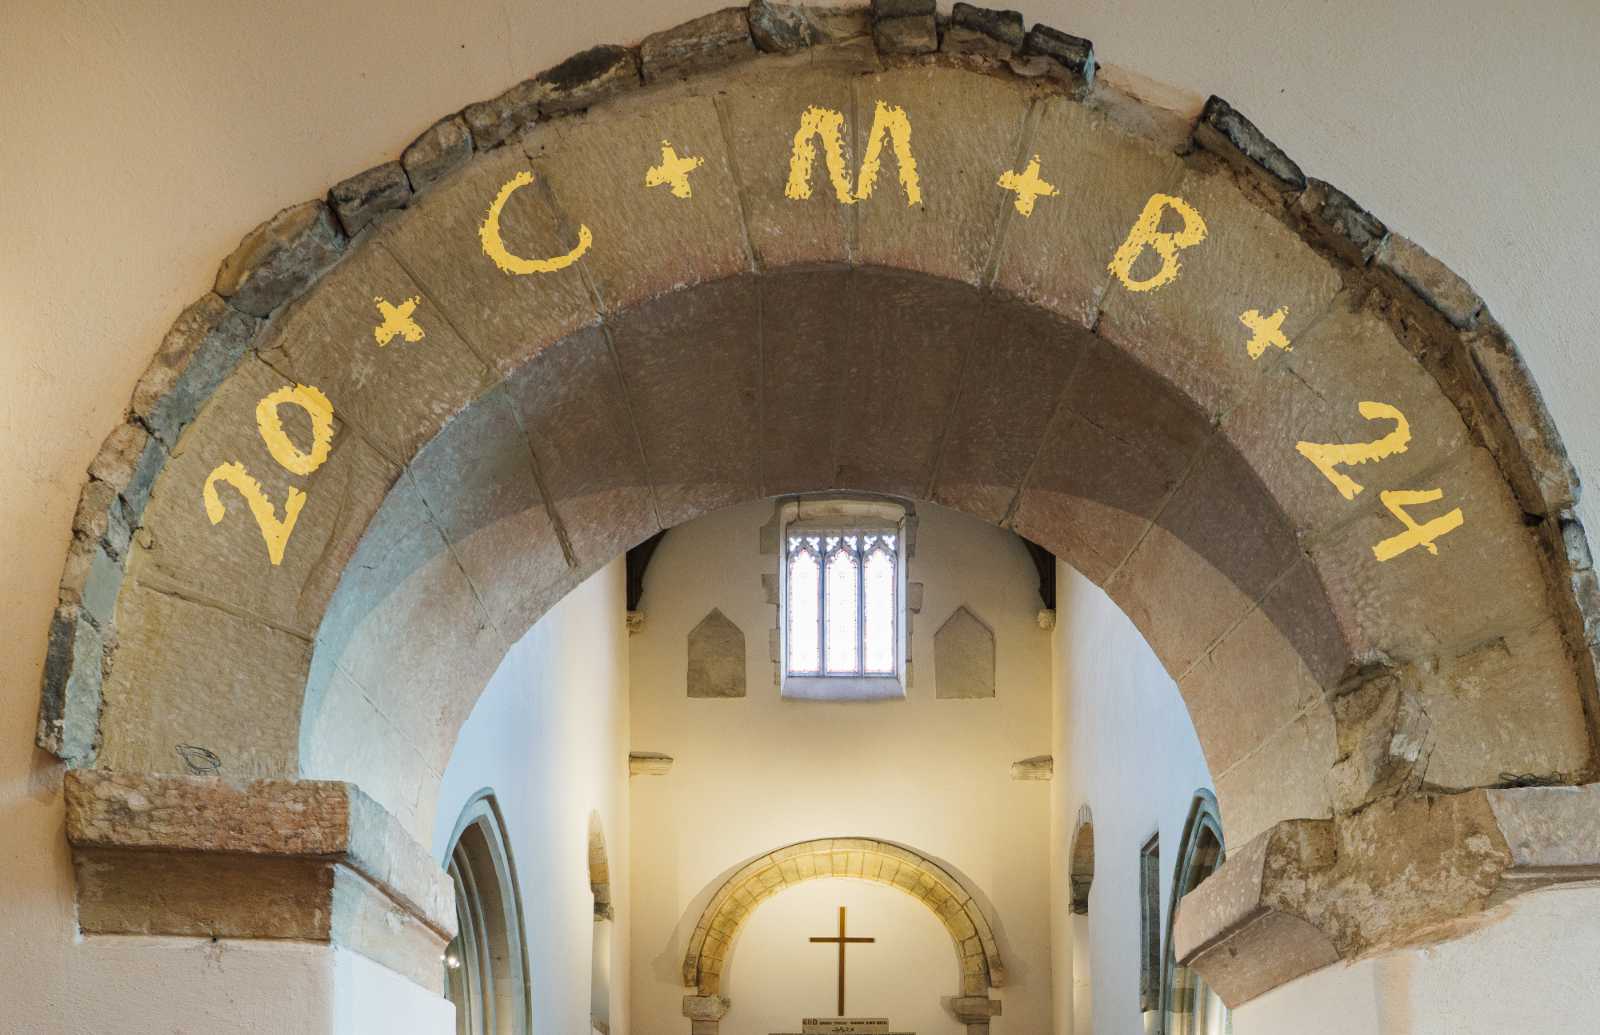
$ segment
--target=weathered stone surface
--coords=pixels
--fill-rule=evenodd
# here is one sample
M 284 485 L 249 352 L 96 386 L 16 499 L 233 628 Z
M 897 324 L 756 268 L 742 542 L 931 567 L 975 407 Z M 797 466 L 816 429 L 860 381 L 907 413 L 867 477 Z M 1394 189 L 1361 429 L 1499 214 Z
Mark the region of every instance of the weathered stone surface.
M 471 132 L 465 120 L 460 115 L 452 115 L 441 120 L 426 130 L 402 152 L 401 163 L 414 191 L 421 191 L 467 161 L 472 155 L 474 148 Z
M 1469 285 L 1443 263 L 1424 250 L 1421 246 L 1398 234 L 1390 233 L 1375 254 L 1375 266 L 1409 289 L 1458 329 L 1468 330 L 1475 327 L 1484 302 Z
M 961 996 L 950 999 L 950 1007 L 957 1019 L 966 1024 L 986 1023 L 990 1018 L 1002 1015 L 1003 1002 L 983 996 Z
M 1600 877 L 1600 783 L 1576 787 L 1529 787 L 1487 790 L 1486 797 L 1511 854 L 1512 870 L 1505 876 L 1522 887 L 1546 883 Z
M 790 53 L 816 45 L 833 44 L 868 35 L 870 31 L 870 19 L 866 9 L 857 7 L 837 8 L 824 7 L 818 8 L 796 4 L 777 3 L 770 0 L 752 0 L 747 12 L 751 34 L 758 48 L 768 53 Z
M 581 52 L 536 76 L 535 81 L 543 88 L 539 111 L 546 116 L 566 113 L 587 108 L 616 95 L 637 88 L 641 82 L 638 56 L 631 49 L 616 45 L 600 45 Z
M 330 191 L 330 201 L 346 235 L 353 237 L 384 212 L 400 209 L 407 205 L 413 192 L 406 172 L 400 161 L 390 161 L 337 183 Z
M 132 526 L 138 524 L 156 478 L 168 460 L 168 450 L 139 423 L 125 423 L 117 426 L 106 439 L 87 469 L 90 478 L 103 482 L 114 488 L 122 503 L 122 517 Z
M 285 209 L 247 234 L 234 252 L 221 263 L 213 290 L 242 312 L 261 318 L 302 292 L 339 258 L 346 241 L 326 203 L 318 200 Z
M 945 53 L 978 55 L 1004 59 L 1013 55 L 1023 44 L 1025 35 L 1022 14 L 1013 10 L 997 10 L 978 7 L 964 3 L 956 3 L 953 7 L 949 23 L 946 27 L 940 47 Z
M 89 479 L 82 490 L 74 515 L 72 529 L 75 538 L 100 545 L 114 558 L 123 559 L 128 554 L 132 530 L 122 502 L 114 485 L 97 479 Z
M 964 699 L 991 698 L 995 696 L 995 638 L 991 628 L 964 606 L 959 606 L 934 635 L 936 695 L 940 699 Z
M 1040 175 L 1059 190 L 1060 196 L 1039 198 L 1030 217 L 1010 216 L 994 281 L 997 288 L 1044 307 L 1085 328 L 1093 328 L 1106 291 L 1122 291 L 1106 267 L 1153 194 L 1171 192 L 1182 174 L 1182 165 L 1173 154 L 1127 132 L 1102 113 L 1061 97 L 1044 100 L 1030 147 L 1040 157 Z
M 218 295 L 210 292 L 186 308 L 173 324 L 135 388 L 130 405 L 131 414 L 170 449 L 222 381 L 236 368 L 261 324 L 230 306 Z
M 746 693 L 746 658 L 744 633 L 719 610 L 714 608 L 689 633 L 687 651 L 688 663 L 686 687 L 689 698 L 743 698 Z
M 1389 232 L 1386 226 L 1342 191 L 1323 181 L 1311 178 L 1295 205 L 1308 224 L 1321 240 L 1347 261 L 1364 266 L 1374 256 Z
M 669 772 L 675 760 L 672 756 L 653 752 L 631 752 L 629 756 L 629 770 L 630 776 L 646 775 L 651 776 L 664 776 Z
M 715 103 L 708 97 L 668 98 L 655 94 L 608 105 L 601 111 L 544 125 L 523 141 L 538 181 L 548 185 L 556 207 L 567 223 L 589 226 L 596 242 L 580 263 L 604 310 L 621 310 L 695 283 L 719 279 L 751 269 L 751 257 L 745 239 L 736 186 Z M 691 197 L 678 197 L 667 184 L 645 189 L 642 171 L 663 162 L 663 141 L 669 141 L 677 156 L 701 159 L 701 164 L 686 174 Z M 592 204 L 590 198 L 605 198 L 605 204 Z
M 731 1001 L 723 996 L 684 996 L 682 1005 L 684 1016 L 697 1021 L 719 1021 L 727 1012 L 731 1005 Z
M 389 250 L 416 281 L 424 296 L 454 327 L 467 329 L 472 349 L 502 375 L 509 374 L 546 345 L 596 320 L 596 311 L 580 267 L 523 276 L 501 272 L 483 250 L 479 234 L 489 207 L 505 184 L 528 169 L 528 156 L 519 148 L 507 148 L 478 158 L 459 174 L 413 201 L 404 220 L 389 221 L 368 244 Z M 546 257 L 565 254 L 576 246 L 576 227 L 564 228 L 549 208 L 547 184 L 537 180 L 508 197 L 499 223 L 504 246 L 518 256 Z
M 1298 191 L 1306 188 L 1306 179 L 1299 167 L 1251 121 L 1222 99 L 1213 95 L 1208 99 L 1195 128 L 1194 138 L 1197 143 L 1245 171 L 1252 173 L 1280 191 Z
M 1328 775 L 1336 759 L 1336 728 L 1329 708 L 1318 701 L 1264 739 L 1254 751 L 1217 776 L 1215 786 L 1229 841 L 1233 843 L 1248 840 L 1282 820 L 1306 818 L 1319 819 L 1332 815 L 1333 807 Z
M 996 188 L 996 156 L 1014 156 L 1021 146 L 1029 99 L 998 79 L 973 72 L 918 66 L 858 78 L 855 82 L 854 155 L 864 155 L 869 147 L 875 109 L 880 104 L 905 108 L 912 126 L 911 146 L 920 182 L 921 203 L 911 205 L 909 193 L 898 179 L 906 174 L 884 140 L 883 162 L 870 198 L 857 202 L 857 261 L 903 269 L 914 269 L 979 286 L 985 281 L 993 260 L 1002 213 L 1011 210 L 1010 195 Z
M 761 469 L 764 492 L 771 494 L 813 491 L 819 486 L 833 486 L 836 469 L 834 456 L 835 432 L 842 395 L 839 374 L 851 354 L 856 312 L 853 299 L 857 279 L 847 269 L 793 270 L 761 278 L 760 288 L 762 312 L 786 314 L 783 319 L 766 322 L 762 328 Z M 776 527 L 772 528 L 772 553 L 777 551 Z M 832 304 L 817 304 L 824 299 L 832 300 Z
M 104 643 L 101 633 L 78 605 L 64 603 L 57 607 L 51 622 L 45 658 L 36 741 L 40 747 L 75 766 L 92 764 L 100 744 L 99 723 L 102 694 L 102 662 Z
M 907 54 L 930 53 L 938 49 L 939 41 L 935 0 L 873 0 L 871 5 L 873 38 L 879 51 L 886 54 Z
M 1027 34 L 1023 42 L 1022 53 L 1023 57 L 1043 57 L 1057 69 L 1057 74 L 1076 81 L 1086 87 L 1093 83 L 1096 67 L 1096 62 L 1092 41 L 1037 23 Z
M 1575 506 L 1580 494 L 1580 482 L 1534 379 L 1516 347 L 1496 321 L 1484 315 L 1477 330 L 1463 339 L 1474 365 L 1515 442 L 1516 450 L 1498 449 L 1508 464 L 1525 464 L 1532 477 L 1537 498 L 1529 499 L 1521 492 L 1523 508 L 1535 514 L 1555 513 Z
M 1011 764 L 1011 779 L 1019 781 L 1048 781 L 1053 778 L 1054 766 L 1053 755 L 1039 755 L 1017 761 Z
M 644 81 L 648 83 L 675 76 L 686 76 L 719 68 L 756 54 L 745 9 L 731 6 L 646 37 L 640 46 Z
M 538 120 L 540 105 L 547 91 L 546 85 L 531 79 L 517 84 L 495 98 L 468 105 L 462 113 L 476 149 L 482 151 L 498 147 L 522 132 Z

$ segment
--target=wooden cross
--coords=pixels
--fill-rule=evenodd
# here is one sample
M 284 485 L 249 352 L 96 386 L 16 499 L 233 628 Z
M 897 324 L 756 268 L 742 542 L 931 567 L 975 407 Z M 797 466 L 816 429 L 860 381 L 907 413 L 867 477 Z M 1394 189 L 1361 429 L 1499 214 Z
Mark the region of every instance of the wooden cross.
M 838 1016 L 842 1018 L 845 1014 L 845 957 L 847 944 L 868 943 L 876 942 L 874 937 L 846 937 L 846 907 L 842 906 L 839 909 L 839 933 L 837 937 L 810 937 L 810 943 L 837 943 L 839 956 L 838 973 Z

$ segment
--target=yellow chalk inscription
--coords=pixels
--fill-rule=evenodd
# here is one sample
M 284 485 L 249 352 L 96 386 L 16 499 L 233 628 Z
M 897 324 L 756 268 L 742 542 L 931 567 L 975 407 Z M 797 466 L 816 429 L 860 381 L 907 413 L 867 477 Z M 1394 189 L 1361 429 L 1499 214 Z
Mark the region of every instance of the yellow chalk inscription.
M 1017 212 L 1024 217 L 1030 217 L 1034 208 L 1035 200 L 1040 197 L 1053 197 L 1059 194 L 1058 189 L 1040 176 L 1040 158 L 1036 153 L 1021 174 L 1013 170 L 1002 173 L 997 182 L 998 187 L 1015 192 L 1014 206 Z
M 297 384 L 271 393 L 259 402 L 256 409 L 258 431 L 272 456 L 281 466 L 295 474 L 309 475 L 325 462 L 330 452 L 333 436 L 333 408 L 325 394 L 315 387 Z M 309 452 L 302 452 L 285 432 L 277 410 L 284 404 L 298 405 L 311 418 L 312 446 Z
M 1264 316 L 1256 309 L 1246 310 L 1240 317 L 1240 322 L 1253 332 L 1246 346 L 1249 357 L 1253 360 L 1258 360 L 1269 346 L 1292 352 L 1292 344 L 1281 328 L 1288 314 L 1288 307 L 1282 305 L 1271 316 Z
M 689 199 L 692 195 L 688 174 L 704 164 L 703 157 L 679 156 L 669 141 L 663 140 L 661 144 L 661 163 L 647 170 L 644 182 L 647 188 L 668 185 L 673 195 L 681 199 Z
M 412 296 L 395 305 L 380 297 L 373 298 L 382 320 L 372 333 L 379 348 L 386 347 L 397 335 L 410 344 L 423 340 L 424 333 L 420 325 L 415 322 L 413 315 L 420 302 L 420 296 Z
M 1366 420 L 1391 420 L 1396 424 L 1393 431 L 1374 442 L 1349 444 L 1298 442 L 1295 449 L 1314 464 L 1328 479 L 1346 500 L 1353 500 L 1364 488 L 1337 468 L 1377 461 L 1406 451 L 1411 435 L 1408 421 L 1396 407 L 1383 403 L 1366 401 L 1359 404 L 1358 411 Z
M 503 185 L 489 208 L 485 221 L 480 228 L 480 238 L 484 252 L 505 273 L 515 275 L 555 272 L 570 266 L 584 255 L 592 243 L 592 232 L 585 224 L 578 227 L 578 244 L 570 252 L 548 258 L 527 258 L 512 254 L 506 247 L 501 236 L 500 223 L 503 210 L 508 200 L 515 191 L 532 183 L 535 178 L 531 172 L 523 171 L 518 173 Z
M 1440 517 L 1419 524 L 1406 512 L 1405 507 L 1436 502 L 1443 498 L 1443 489 L 1382 491 L 1379 498 L 1390 513 L 1406 526 L 1406 531 L 1383 540 L 1372 548 L 1377 561 L 1384 562 L 1419 546 L 1423 547 L 1436 557 L 1439 551 L 1434 540 L 1464 525 L 1464 517 L 1460 508 L 1455 508 Z
M 817 141 L 821 141 L 827 173 L 838 201 L 844 205 L 871 198 L 880 170 L 886 140 L 897 161 L 899 182 L 911 207 L 922 203 L 917 163 L 911 148 L 911 123 L 904 109 L 878 100 L 876 104 L 866 152 L 859 170 L 855 190 L 851 188 L 844 137 L 845 119 L 840 111 L 813 106 L 805 109 L 793 141 L 789 173 L 784 195 L 794 201 L 811 197 L 811 180 L 815 164 Z
M 259 482 L 249 475 L 242 463 L 231 462 L 220 465 L 211 472 L 203 486 L 203 498 L 208 517 L 213 525 L 220 523 L 227 513 L 218 495 L 217 484 L 221 482 L 233 486 L 246 500 L 266 542 L 270 563 L 275 566 L 281 564 L 286 544 L 307 499 L 305 492 L 291 488 L 287 494 L 284 518 L 280 521 Z
M 1203 242 L 1209 232 L 1199 212 L 1179 197 L 1156 193 L 1151 198 L 1108 267 L 1128 290 L 1136 292 L 1151 291 L 1174 281 L 1180 273 L 1179 252 Z M 1163 263 L 1154 275 L 1142 280 L 1134 280 L 1132 270 L 1146 248 L 1153 250 Z M 1183 228 L 1176 232 L 1158 230 L 1164 214 L 1169 208 L 1183 219 Z

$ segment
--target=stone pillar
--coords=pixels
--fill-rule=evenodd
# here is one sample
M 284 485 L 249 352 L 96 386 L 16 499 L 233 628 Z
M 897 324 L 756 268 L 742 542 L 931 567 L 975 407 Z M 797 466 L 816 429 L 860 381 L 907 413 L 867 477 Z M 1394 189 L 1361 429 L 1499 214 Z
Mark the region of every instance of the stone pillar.
M 990 1035 L 990 1019 L 1001 1014 L 1003 1005 L 1001 1001 L 982 996 L 963 996 L 954 998 L 950 1002 L 952 1011 L 958 1020 L 965 1024 L 967 1035 Z

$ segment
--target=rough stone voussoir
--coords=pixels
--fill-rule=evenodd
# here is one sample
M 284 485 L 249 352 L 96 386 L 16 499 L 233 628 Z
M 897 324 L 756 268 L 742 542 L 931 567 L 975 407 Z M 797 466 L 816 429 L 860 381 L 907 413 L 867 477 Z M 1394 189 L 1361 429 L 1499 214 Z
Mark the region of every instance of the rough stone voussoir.
M 717 69 L 754 55 L 756 51 L 745 7 L 733 7 L 720 10 L 646 37 L 640 45 L 643 78 L 647 84 L 669 77 L 682 76 Z
M 937 51 L 939 47 L 939 33 L 935 0 L 873 0 L 871 6 L 873 39 L 878 49 L 883 54 L 922 54 Z
M 1559 524 L 1569 568 L 1574 571 L 1587 570 L 1593 566 L 1592 554 L 1583 525 L 1577 518 L 1569 516 L 1564 516 L 1560 519 Z
M 413 191 L 404 168 L 399 161 L 390 161 L 339 182 L 330 191 L 330 202 L 347 236 L 354 237 L 382 213 L 403 208 L 409 203 Z
M 416 138 L 403 152 L 400 160 L 414 191 L 421 191 L 467 161 L 475 149 L 470 127 L 460 115 L 452 115 L 435 123 Z
M 500 146 L 537 122 L 540 116 L 540 105 L 547 89 L 546 85 L 531 79 L 517 84 L 496 97 L 469 105 L 461 113 L 470 131 L 474 145 L 478 151 L 487 151 Z
M 124 513 L 122 502 L 115 485 L 105 481 L 90 478 L 81 492 L 73 523 L 74 535 L 92 543 L 104 546 L 111 555 L 117 558 L 124 557 L 131 538 L 132 529 Z
M 1207 101 L 1194 130 L 1194 139 L 1197 144 L 1239 167 L 1256 175 L 1278 190 L 1286 192 L 1305 190 L 1307 179 L 1297 164 L 1246 117 L 1221 98 L 1213 95 Z
M 799 5 L 769 2 L 771 0 L 752 0 L 747 10 L 747 16 L 753 41 L 760 50 L 770 53 L 790 53 L 812 46 L 816 41 L 816 32 L 807 11 Z
M 607 98 L 639 87 L 642 83 L 639 55 L 632 49 L 618 45 L 600 45 L 576 54 L 534 77 L 544 90 L 540 105 L 541 114 L 549 116 L 585 109 Z
M 1493 403 L 1504 416 L 1541 497 L 1539 501 L 1523 501 L 1524 508 L 1535 514 L 1557 513 L 1575 506 L 1581 492 L 1580 481 L 1540 392 L 1518 349 L 1491 315 L 1482 314 L 1477 330 L 1463 337 L 1465 345 Z
M 1388 233 L 1386 225 L 1335 186 L 1311 177 L 1297 203 L 1301 214 L 1318 239 L 1347 261 L 1365 266 L 1378 251 Z
M 155 480 L 168 458 L 166 447 L 140 424 L 130 422 L 117 426 L 106 439 L 88 468 L 89 477 L 112 485 L 122 503 L 123 518 L 132 526 L 137 525 Z
M 252 316 L 264 317 L 300 294 L 340 257 L 347 241 L 330 208 L 320 199 L 285 209 L 247 234 L 234 252 L 220 266 L 213 290 L 235 308 Z
M 1092 85 L 1096 69 L 1096 59 L 1092 41 L 1040 24 L 1036 24 L 1025 36 L 1021 53 L 1024 58 L 1042 58 L 1056 77 L 1067 79 L 1085 89 Z
M 103 676 L 104 638 L 81 607 L 73 604 L 61 604 L 55 611 L 49 633 L 41 690 L 41 699 L 36 738 L 38 746 L 73 766 L 92 765 L 99 746 L 99 716 Z
M 1375 254 L 1375 266 L 1411 291 L 1426 305 L 1440 314 L 1454 327 L 1461 330 L 1469 330 L 1476 326 L 1484 302 L 1461 277 L 1419 245 L 1391 231 Z
M 210 291 L 179 314 L 135 388 L 129 411 L 157 438 L 170 449 L 213 392 L 234 369 L 250 347 L 263 322 L 228 305 L 219 295 Z
M 941 45 L 944 52 L 958 54 L 974 54 L 1004 59 L 1012 56 L 1022 47 L 1025 37 L 1023 16 L 1018 11 L 983 8 L 964 3 L 955 3 Z

